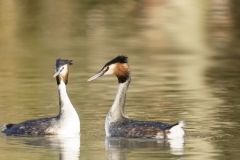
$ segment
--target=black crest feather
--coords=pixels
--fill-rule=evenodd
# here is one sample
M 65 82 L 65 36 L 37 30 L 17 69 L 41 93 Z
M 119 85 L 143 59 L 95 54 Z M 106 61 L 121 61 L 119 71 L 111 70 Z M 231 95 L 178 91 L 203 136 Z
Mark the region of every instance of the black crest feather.
M 115 63 L 128 63 L 128 57 L 124 55 L 120 55 L 118 56 L 107 63 L 106 63 L 104 67 L 107 66 L 108 66 Z
M 73 65 L 72 60 L 64 59 L 60 59 L 60 58 L 56 60 L 56 67 L 57 69 L 66 64 L 72 65 L 72 63 Z

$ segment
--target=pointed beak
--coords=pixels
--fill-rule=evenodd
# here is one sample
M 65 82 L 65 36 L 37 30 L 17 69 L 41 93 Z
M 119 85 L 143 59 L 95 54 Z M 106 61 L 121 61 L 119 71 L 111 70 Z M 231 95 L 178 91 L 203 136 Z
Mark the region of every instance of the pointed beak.
M 90 78 L 89 77 L 88 82 L 98 78 L 102 76 L 103 76 L 106 71 L 105 70 L 101 70 L 101 71 L 97 73 Z
M 58 70 L 58 72 L 57 70 L 53 76 L 54 77 L 55 77 L 59 75 L 61 70 Z

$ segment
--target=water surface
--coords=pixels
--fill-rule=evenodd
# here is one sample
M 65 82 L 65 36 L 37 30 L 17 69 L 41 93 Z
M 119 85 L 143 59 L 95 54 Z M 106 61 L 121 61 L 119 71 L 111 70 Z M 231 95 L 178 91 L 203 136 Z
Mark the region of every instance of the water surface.
M 1 112 L 0 124 L 20 122 L 29 119 L 58 115 L 58 95 L 56 82 L 53 77 L 55 61 L 58 57 L 73 59 L 73 64 L 70 68 L 69 83 L 66 88 L 71 101 L 78 113 L 81 120 L 81 136 L 67 137 L 48 136 L 44 137 L 12 136 L 0 135 L 0 159 L 124 159 L 206 159 L 210 160 L 219 159 L 236 159 L 240 156 L 239 151 L 240 122 L 239 118 L 240 110 L 240 103 L 239 99 L 240 87 L 239 42 L 238 35 L 239 31 L 233 15 L 235 10 L 230 9 L 230 1 L 215 1 L 199 0 L 193 1 L 185 0 L 180 2 L 168 1 L 106 1 L 101 3 L 96 1 L 77 2 L 41 1 L 36 2 L 35 1 L 0 1 L 0 46 L 1 72 L 0 107 Z M 106 115 L 114 99 L 117 88 L 117 80 L 115 76 L 105 76 L 91 82 L 87 82 L 88 78 L 101 69 L 104 64 L 116 56 L 121 54 L 128 55 L 131 69 L 132 81 L 127 95 L 126 108 L 127 115 L 134 119 L 142 120 L 161 121 L 169 123 L 175 123 L 180 120 L 185 120 L 186 137 L 182 140 L 128 139 L 122 138 L 105 138 L 104 123 Z

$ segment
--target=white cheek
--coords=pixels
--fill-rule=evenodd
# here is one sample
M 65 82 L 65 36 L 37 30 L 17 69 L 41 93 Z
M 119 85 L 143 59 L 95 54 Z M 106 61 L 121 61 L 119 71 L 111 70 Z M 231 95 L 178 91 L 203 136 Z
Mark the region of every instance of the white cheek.
M 114 72 L 115 64 L 111 64 L 113 65 L 110 65 L 108 71 L 104 73 L 106 74 L 103 75 L 107 75 L 114 74 Z
M 65 67 L 61 72 L 61 74 L 65 75 L 67 72 L 67 68 Z
M 59 69 L 61 70 L 60 74 L 62 75 L 65 75 L 67 72 L 67 67 L 69 66 L 65 65 Z

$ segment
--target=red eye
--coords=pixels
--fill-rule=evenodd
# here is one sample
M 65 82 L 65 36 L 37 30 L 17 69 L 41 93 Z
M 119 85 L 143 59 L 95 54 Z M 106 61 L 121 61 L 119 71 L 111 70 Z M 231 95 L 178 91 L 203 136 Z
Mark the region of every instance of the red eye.
M 109 66 L 107 66 L 105 70 L 105 72 L 109 70 Z

